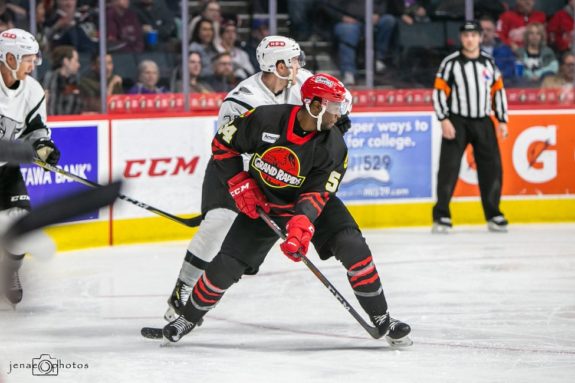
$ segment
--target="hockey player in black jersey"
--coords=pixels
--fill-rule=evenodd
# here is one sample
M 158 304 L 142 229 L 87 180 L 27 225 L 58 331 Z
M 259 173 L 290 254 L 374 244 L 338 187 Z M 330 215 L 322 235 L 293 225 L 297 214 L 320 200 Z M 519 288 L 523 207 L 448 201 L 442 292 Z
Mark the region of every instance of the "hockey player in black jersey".
M 40 84 L 30 75 L 36 65 L 40 65 L 39 46 L 33 35 L 21 29 L 12 28 L 0 33 L 0 140 L 6 141 L 25 140 L 32 144 L 39 158 L 53 165 L 59 161 L 60 153 L 50 137 L 50 131 L 46 124 L 46 110 L 45 93 Z M 6 229 L 10 223 L 30 210 L 30 202 L 26 187 L 18 165 L 0 162 L 0 230 Z M 11 304 L 15 305 L 22 300 L 23 292 L 18 273 L 26 250 L 25 246 L 16 245 L 0 250 L 5 254 L 0 265 L 2 273 L 0 277 L 3 281 L 0 290 L 4 289 L 4 294 Z
M 339 199 L 330 199 L 336 192 L 347 167 L 347 151 L 342 132 L 338 129 L 331 129 L 344 110 L 345 89 L 339 80 L 327 74 L 319 74 L 307 79 L 300 89 L 304 106 L 286 105 L 266 105 L 247 112 L 219 129 L 212 143 L 212 151 L 219 176 L 227 185 L 240 213 L 234 221 L 218 253 L 195 285 L 181 315 L 164 327 L 163 336 L 174 343 L 190 332 L 209 310 L 217 304 L 227 289 L 249 269 L 257 269 L 277 240 L 277 236 L 258 215 L 258 207 L 267 212 L 281 225 L 286 228 L 287 238 L 280 246 L 285 255 L 294 261 L 301 261 L 297 253 L 306 254 L 311 241 L 323 260 L 334 255 L 346 269 L 349 282 L 360 304 L 380 332 L 400 344 L 410 344 L 408 337 L 411 328 L 406 324 L 395 320 L 391 321 L 379 276 L 367 245 L 358 226 Z M 253 153 L 248 172 L 243 171 L 242 153 Z

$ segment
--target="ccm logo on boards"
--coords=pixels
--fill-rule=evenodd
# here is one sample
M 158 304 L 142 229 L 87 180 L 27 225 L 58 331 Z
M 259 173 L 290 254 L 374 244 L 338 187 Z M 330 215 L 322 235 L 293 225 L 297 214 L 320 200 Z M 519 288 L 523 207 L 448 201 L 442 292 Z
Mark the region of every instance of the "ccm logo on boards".
M 169 176 L 173 176 L 181 174 L 193 174 L 195 171 L 200 158 L 196 156 L 187 161 L 184 157 L 177 157 L 173 158 L 167 157 L 163 158 L 143 159 L 126 160 L 126 165 L 124 171 L 124 178 L 136 178 L 141 176 L 144 174 L 152 177 Z

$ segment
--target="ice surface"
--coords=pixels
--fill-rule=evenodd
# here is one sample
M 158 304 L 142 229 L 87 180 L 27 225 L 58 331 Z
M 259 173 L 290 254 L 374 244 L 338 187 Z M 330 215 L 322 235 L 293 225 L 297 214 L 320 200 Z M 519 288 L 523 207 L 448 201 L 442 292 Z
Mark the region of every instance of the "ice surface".
M 7 382 L 252 382 L 362 382 L 575 382 L 575 224 L 557 225 L 512 225 L 509 234 L 488 233 L 483 226 L 457 227 L 452 235 L 431 235 L 428 228 L 391 229 L 365 232 L 381 275 L 392 315 L 413 325 L 413 347 L 397 350 L 390 348 L 384 340 L 372 340 L 303 264 L 292 263 L 274 247 L 257 276 L 245 277 L 228 291 L 220 304 L 205 317 L 205 323 L 175 345 L 161 348 L 159 342 L 142 338 L 139 333 L 141 326 L 162 326 L 166 300 L 174 284 L 187 244 L 183 242 L 122 246 L 61 253 L 45 264 L 28 258 L 21 273 L 26 296 L 15 312 L 4 304 L 0 306 L 0 381 Z M 66 364 L 88 364 L 81 369 L 60 368 L 58 378 L 32 376 L 32 369 L 13 368 L 46 353 Z M 344 270 L 335 260 L 321 261 L 312 253 L 310 258 L 361 313 L 345 278 Z

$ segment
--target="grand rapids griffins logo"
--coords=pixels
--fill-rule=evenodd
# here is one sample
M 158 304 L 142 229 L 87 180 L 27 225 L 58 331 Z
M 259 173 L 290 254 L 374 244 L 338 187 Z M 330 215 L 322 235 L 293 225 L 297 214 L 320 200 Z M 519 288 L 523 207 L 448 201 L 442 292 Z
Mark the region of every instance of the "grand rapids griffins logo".
M 294 187 L 299 188 L 305 180 L 305 177 L 299 175 L 300 171 L 300 161 L 296 154 L 288 148 L 284 147 L 274 147 L 267 150 L 262 155 L 256 154 L 253 156 L 251 166 L 260 173 L 261 178 L 268 186 L 276 188 Z

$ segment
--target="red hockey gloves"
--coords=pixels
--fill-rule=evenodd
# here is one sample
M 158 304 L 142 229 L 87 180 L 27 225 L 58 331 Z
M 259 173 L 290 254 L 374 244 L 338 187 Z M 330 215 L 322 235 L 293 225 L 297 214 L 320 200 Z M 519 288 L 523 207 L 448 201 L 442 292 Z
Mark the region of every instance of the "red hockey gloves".
M 53 166 L 56 166 L 60 158 L 60 152 L 51 139 L 47 138 L 40 138 L 33 143 L 33 147 L 37 154 L 39 159 Z
M 259 215 L 256 208 L 259 206 L 267 213 L 271 210 L 270 209 L 265 196 L 259 188 L 255 180 L 246 172 L 244 170 L 228 180 L 229 192 L 234 199 L 239 211 L 253 219 L 257 219 Z
M 285 241 L 279 246 L 285 255 L 293 261 L 297 262 L 302 261 L 298 253 L 305 255 L 308 249 L 310 241 L 315 231 L 314 225 L 310 221 L 306 215 L 296 215 L 289 220 L 286 226 L 287 233 Z

